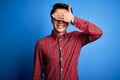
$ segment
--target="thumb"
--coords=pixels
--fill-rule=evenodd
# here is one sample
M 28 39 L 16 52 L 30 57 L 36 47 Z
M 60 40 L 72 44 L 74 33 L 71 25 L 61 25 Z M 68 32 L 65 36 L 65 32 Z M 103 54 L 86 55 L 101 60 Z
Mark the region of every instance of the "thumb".
M 69 4 L 68 11 L 68 12 L 72 13 L 71 10 L 71 6 Z

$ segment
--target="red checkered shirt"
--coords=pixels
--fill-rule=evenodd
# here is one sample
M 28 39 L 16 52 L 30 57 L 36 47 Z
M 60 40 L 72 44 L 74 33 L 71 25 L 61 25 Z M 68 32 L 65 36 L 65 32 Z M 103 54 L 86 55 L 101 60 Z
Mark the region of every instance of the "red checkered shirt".
M 52 34 L 44 38 L 37 41 L 35 51 L 34 62 L 33 79 L 34 80 L 79 80 L 78 75 L 78 58 L 80 54 L 81 49 L 84 45 L 96 40 L 102 36 L 102 31 L 95 25 L 85 20 L 75 17 L 75 18 L 72 24 L 82 31 L 73 31 L 69 33 L 66 32 L 65 34 L 59 37 L 57 37 L 52 31 Z M 44 76 L 43 74 L 44 72 Z

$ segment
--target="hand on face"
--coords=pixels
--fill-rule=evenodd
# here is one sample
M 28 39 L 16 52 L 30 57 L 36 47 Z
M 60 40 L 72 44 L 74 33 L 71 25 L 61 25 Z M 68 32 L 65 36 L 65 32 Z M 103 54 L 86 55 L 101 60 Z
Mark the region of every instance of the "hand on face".
M 52 17 L 57 20 L 60 20 L 65 22 L 70 23 L 71 21 L 74 17 L 71 11 L 71 9 L 69 5 L 68 9 L 69 10 L 64 13 L 60 13 L 54 12 L 54 14 L 52 14 Z

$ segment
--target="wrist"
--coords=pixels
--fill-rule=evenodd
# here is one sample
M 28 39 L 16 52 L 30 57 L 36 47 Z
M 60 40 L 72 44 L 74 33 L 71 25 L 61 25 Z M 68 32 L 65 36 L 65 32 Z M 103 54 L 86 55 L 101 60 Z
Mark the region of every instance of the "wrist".
M 75 22 L 74 21 L 74 15 L 71 20 L 71 23 Z

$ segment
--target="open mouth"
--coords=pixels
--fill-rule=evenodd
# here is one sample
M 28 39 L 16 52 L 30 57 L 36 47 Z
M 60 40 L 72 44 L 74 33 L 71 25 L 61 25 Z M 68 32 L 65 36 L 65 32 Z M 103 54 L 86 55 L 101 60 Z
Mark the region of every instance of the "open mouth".
M 57 26 L 59 29 L 64 28 L 64 25 L 57 25 Z
M 64 24 L 57 24 L 58 29 L 60 29 L 64 28 Z

